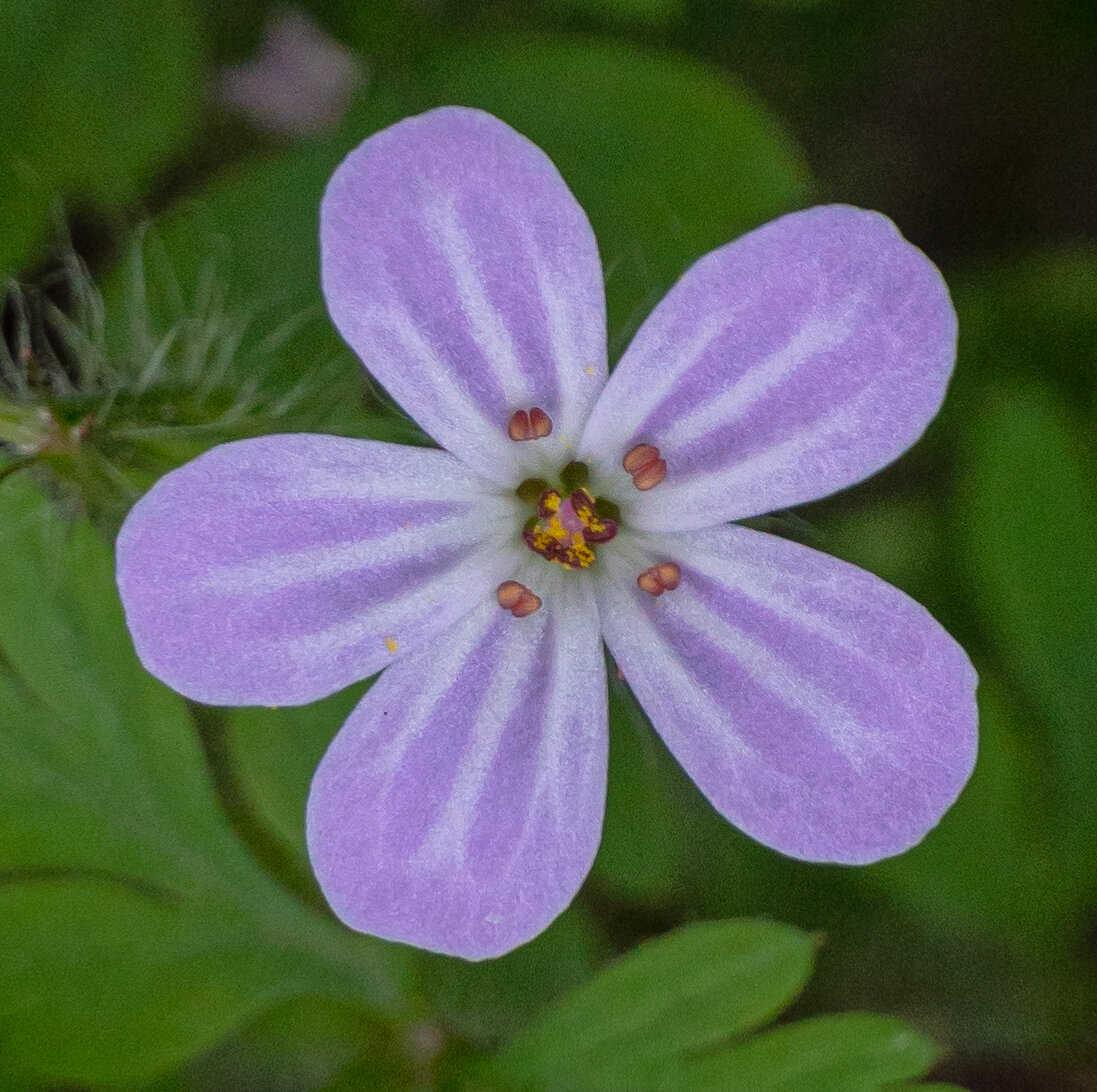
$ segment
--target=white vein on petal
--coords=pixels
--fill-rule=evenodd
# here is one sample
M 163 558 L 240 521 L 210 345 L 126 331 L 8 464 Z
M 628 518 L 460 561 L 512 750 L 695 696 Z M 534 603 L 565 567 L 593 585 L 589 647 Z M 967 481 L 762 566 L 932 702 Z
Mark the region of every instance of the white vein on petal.
M 528 637 L 520 645 L 500 637 L 501 648 L 494 661 L 492 673 L 484 688 L 477 715 L 473 717 L 470 735 L 457 767 L 448 798 L 438 811 L 434 822 L 412 860 L 413 865 L 430 869 L 463 867 L 466 862 L 468 840 L 489 773 L 513 714 L 518 709 L 536 658 L 537 644 Z
M 421 555 L 438 546 L 450 546 L 456 549 L 477 544 L 485 538 L 484 516 L 476 512 L 460 517 L 453 517 L 430 524 L 421 524 L 395 530 L 382 536 L 334 545 L 319 546 L 261 557 L 210 571 L 200 583 L 201 589 L 228 592 L 269 593 L 353 571 L 370 568 Z
M 756 756 L 756 752 L 728 723 L 727 710 L 711 699 L 706 692 L 689 677 L 681 660 L 650 619 L 630 601 L 631 588 L 621 587 L 622 580 L 616 580 L 611 584 L 603 585 L 601 604 L 604 610 L 628 619 L 627 641 L 648 684 L 679 707 L 691 720 L 694 730 L 715 740 L 720 748 L 732 750 L 736 757 L 745 760 Z M 673 593 L 663 596 L 661 600 L 671 599 L 678 594 L 680 588 Z
M 656 437 L 660 446 L 670 450 L 701 438 L 714 430 L 739 420 L 768 393 L 810 359 L 838 348 L 848 340 L 854 329 L 854 320 L 860 306 L 860 300 L 854 297 L 841 315 L 815 313 L 810 315 L 784 345 L 745 373 L 721 393 L 673 422 Z
M 709 348 L 734 322 L 745 309 L 744 305 L 723 314 L 705 316 L 680 349 L 670 341 L 676 329 L 670 322 L 661 323 L 658 331 L 648 335 L 645 327 L 637 337 L 645 339 L 629 347 L 622 361 L 623 371 L 619 384 L 611 382 L 607 389 L 624 404 L 603 421 L 602 416 L 612 411 L 599 405 L 595 423 L 602 426 L 597 433 L 583 437 L 582 451 L 603 456 L 609 448 L 625 441 L 675 388 Z
M 519 366 L 515 345 L 501 314 L 488 297 L 477 267 L 477 257 L 474 245 L 459 220 L 455 194 L 446 199 L 423 205 L 424 226 L 428 237 L 445 260 L 453 276 L 459 302 L 473 338 L 499 382 L 509 406 L 520 406 L 528 402 L 530 396 L 529 385 Z
M 432 669 L 425 684 L 418 690 L 403 716 L 403 727 L 385 746 L 377 757 L 375 767 L 381 774 L 384 783 L 378 794 L 379 800 L 387 798 L 410 748 L 432 724 L 435 709 L 451 690 L 467 660 L 483 636 L 482 630 L 474 625 L 468 624 L 450 631 L 448 639 L 438 642 L 432 650 Z
M 793 665 L 728 621 L 710 607 L 688 584 L 684 581 L 674 593 L 665 597 L 664 609 L 686 626 L 728 652 L 746 672 L 755 684 L 771 693 L 789 709 L 806 714 L 855 770 L 861 770 L 868 757 L 887 752 L 883 741 L 840 702 L 836 701 Z
M 562 405 L 558 407 L 561 419 L 554 423 L 554 432 L 566 447 L 574 449 L 593 403 L 606 380 L 607 368 L 604 323 L 600 324 L 593 345 L 582 345 L 583 339 L 577 332 L 575 309 L 567 297 L 558 293 L 555 275 L 549 271 L 536 238 L 526 223 L 522 222 L 518 226 L 530 257 L 539 293 L 545 308 L 558 388 Z M 586 359 L 588 351 L 596 354 L 594 359 Z M 593 368 L 594 374 L 588 374 L 587 367 Z
M 324 629 L 302 636 L 272 640 L 268 645 L 289 657 L 331 656 L 375 634 L 389 634 L 398 644 L 407 628 L 421 625 L 437 602 L 451 599 L 454 587 L 466 589 L 470 596 L 486 596 L 503 577 L 498 574 L 512 571 L 518 565 L 516 545 L 508 544 L 484 548 L 462 559 L 455 565 L 441 570 L 435 579 L 398 598 L 382 601 Z
M 855 435 L 863 420 L 866 407 L 877 398 L 876 393 L 870 386 L 852 400 L 835 407 L 799 433 L 770 445 L 726 469 L 695 472 L 676 481 L 676 490 L 660 493 L 657 489 L 643 496 L 632 511 L 634 525 L 642 529 L 652 529 L 653 518 L 659 524 L 671 519 L 684 531 L 710 526 L 714 523 L 757 515 L 799 501 L 782 495 L 786 485 L 780 479 L 780 474 L 798 468 L 803 461 L 822 449 L 829 449 L 836 437 Z M 739 488 L 744 500 L 740 508 L 730 509 L 728 499 Z M 765 501 L 755 496 L 759 480 L 764 482 Z M 827 477 L 826 470 L 814 474 L 814 480 Z
M 604 705 L 604 669 L 596 605 L 583 606 L 561 602 L 553 613 L 553 678 L 549 688 L 550 699 L 546 710 L 536 758 L 536 774 L 531 803 L 518 845 L 523 845 L 528 836 L 530 824 L 541 800 L 551 796 L 551 814 L 558 827 L 564 828 L 567 818 L 560 808 L 568 802 L 561 800 L 560 790 L 563 780 L 561 774 L 567 755 L 565 726 L 572 722 L 585 726 L 582 711 L 571 708 L 578 695 L 591 696 Z M 562 599 L 577 597 L 583 589 L 573 580 L 565 585 L 566 576 L 559 584 L 558 596 Z M 593 647 L 595 660 L 593 664 L 580 662 L 577 654 L 585 645 L 587 650 Z M 592 669 L 598 681 L 595 686 L 584 685 L 585 669 Z M 594 634 L 584 632 L 590 622 L 594 622 Z M 584 783 L 587 779 L 580 774 L 579 781 Z
M 398 398 L 412 389 L 422 401 L 421 418 L 429 432 L 431 422 L 443 423 L 451 431 L 462 431 L 481 442 L 487 456 L 481 465 L 504 471 L 499 480 L 509 481 L 510 475 L 504 472 L 513 462 L 511 449 L 517 446 L 509 442 L 499 422 L 492 422 L 482 411 L 469 391 L 454 378 L 453 371 L 438 356 L 427 338 L 407 313 L 395 307 L 384 310 L 379 308 L 358 317 L 360 331 L 372 340 L 375 353 L 383 353 L 386 336 L 395 336 L 406 356 L 389 360 L 390 373 L 401 377 L 401 388 L 392 390 Z M 418 365 L 412 369 L 406 366 L 408 358 Z
M 767 564 L 748 557 L 745 551 L 721 552 L 693 541 L 683 550 L 680 535 L 647 535 L 646 540 L 653 547 L 658 542 L 658 552 L 682 561 L 713 579 L 735 589 L 757 605 L 766 608 L 779 618 L 790 622 L 809 634 L 826 639 L 835 647 L 860 659 L 879 664 L 879 659 L 872 651 L 850 640 L 849 631 L 831 623 L 817 610 L 804 608 L 796 595 L 784 592 L 778 586 L 778 578 L 787 574 Z M 835 592 L 844 603 L 843 584 L 836 577 L 797 572 L 793 578 L 798 585 L 819 592 Z

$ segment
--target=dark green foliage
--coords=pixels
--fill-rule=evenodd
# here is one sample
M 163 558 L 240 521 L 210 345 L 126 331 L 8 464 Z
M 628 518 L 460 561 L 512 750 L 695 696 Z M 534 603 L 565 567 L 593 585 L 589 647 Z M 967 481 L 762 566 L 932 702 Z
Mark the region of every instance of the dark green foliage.
M 1019 1058 L 1040 1088 L 1081 1089 L 1097 1058 L 1097 712 L 1097 216 L 1091 81 L 1097 30 L 1092 3 L 959 5 L 819 0 L 538 0 L 528 3 L 302 0 L 299 6 L 363 60 L 369 74 L 335 131 L 272 138 L 229 111 L 216 92 L 219 69 L 251 54 L 275 5 L 265 0 L 1 0 L 0 5 L 0 281 L 18 273 L 27 285 L 4 290 L 0 434 L 0 1087 L 18 1092 L 727 1092 L 960 1092 L 959 1085 L 1004 1092 Z M 352 935 L 332 918 L 309 875 L 301 821 L 312 770 L 366 684 L 302 709 L 196 710 L 138 667 L 114 591 L 110 538 L 127 505 L 161 472 L 223 440 L 262 432 L 320 430 L 418 444 L 431 443 L 366 376 L 326 319 L 317 276 L 316 207 L 332 168 L 354 144 L 404 115 L 453 101 L 492 110 L 545 148 L 589 213 L 605 260 L 613 358 L 664 291 L 701 253 L 816 197 L 878 204 L 943 267 L 960 312 L 960 362 L 947 405 L 923 442 L 883 476 L 766 527 L 864 566 L 922 600 L 969 648 L 982 677 L 979 767 L 961 800 L 918 848 L 863 870 L 821 867 L 781 858 L 730 829 L 683 776 L 610 666 L 611 772 L 604 838 L 591 878 L 569 910 L 537 941 L 497 961 L 472 965 Z M 13 300 L 34 300 L 58 352 L 53 386 L 23 385 Z M 44 406 L 64 430 L 95 418 L 87 437 L 30 454 L 12 439 Z

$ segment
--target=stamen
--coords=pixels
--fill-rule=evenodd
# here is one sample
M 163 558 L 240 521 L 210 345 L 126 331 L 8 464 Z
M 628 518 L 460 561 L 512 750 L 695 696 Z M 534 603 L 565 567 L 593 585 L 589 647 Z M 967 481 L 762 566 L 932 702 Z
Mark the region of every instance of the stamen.
M 534 438 L 544 438 L 550 435 L 552 431 L 552 423 L 551 419 L 546 412 L 537 407 L 533 407 L 529 413 L 529 418 L 531 430 Z
M 542 605 L 542 600 L 521 583 L 511 580 L 500 585 L 497 590 L 497 600 L 501 608 L 509 611 L 515 618 L 524 618 L 536 612 Z
M 638 490 L 645 491 L 650 489 L 665 479 L 667 472 L 667 464 L 660 456 L 659 449 L 652 444 L 640 444 L 633 447 L 623 458 L 622 466 L 632 477 L 633 483 Z
M 516 489 L 516 495 L 527 504 L 536 504 L 543 493 L 549 489 L 548 482 L 542 479 L 534 479 L 530 478 L 523 481 Z
M 640 444 L 633 447 L 624 457 L 622 463 L 624 469 L 631 475 L 640 470 L 654 460 L 659 458 L 660 453 L 658 448 L 650 444 Z
M 508 424 L 508 434 L 510 439 L 515 442 L 524 441 L 532 438 L 529 417 L 526 411 L 518 410 L 513 413 Z
M 538 407 L 533 407 L 528 412 L 524 410 L 518 410 L 513 413 L 508 422 L 508 435 L 511 440 L 517 442 L 544 438 L 552 433 L 552 422 L 547 413 Z
M 589 478 L 589 469 L 586 463 L 579 461 L 572 461 L 563 468 L 560 474 L 561 483 L 565 492 L 570 494 L 575 490 L 586 486 Z
M 611 541 L 619 533 L 616 521 L 599 516 L 595 509 L 596 501 L 586 489 L 578 488 L 565 498 L 555 489 L 546 490 L 539 499 L 536 519 L 527 523 L 521 535 L 529 547 L 547 560 L 558 563 L 569 569 L 586 569 L 595 563 L 595 554 L 592 546 Z
M 637 578 L 637 584 L 640 589 L 653 597 L 658 597 L 666 591 L 674 590 L 680 583 L 680 569 L 678 565 L 672 562 L 661 562 L 641 572 Z
M 656 566 L 657 574 L 665 589 L 669 591 L 676 589 L 679 584 L 681 575 L 679 566 L 672 562 L 663 562 Z

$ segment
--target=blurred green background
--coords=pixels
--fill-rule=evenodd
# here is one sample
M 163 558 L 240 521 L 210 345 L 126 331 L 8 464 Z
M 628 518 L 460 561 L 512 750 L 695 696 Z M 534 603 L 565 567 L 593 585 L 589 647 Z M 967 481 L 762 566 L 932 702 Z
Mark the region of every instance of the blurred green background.
M 300 0 L 293 8 L 252 0 L 0 0 L 0 277 L 5 279 L 0 367 L 0 1088 L 19 1090 L 352 1092 L 369 1089 L 600 1092 L 854 1092 L 962 1086 L 977 1092 L 1097 1089 L 1097 44 L 1093 0 L 498 0 Z M 362 687 L 305 709 L 232 711 L 193 707 L 146 676 L 135 661 L 114 592 L 110 542 L 129 504 L 161 473 L 224 438 L 305 429 L 422 442 L 335 336 L 318 296 L 317 200 L 335 163 L 368 133 L 407 114 L 450 101 L 486 107 L 546 148 L 589 213 L 606 263 L 613 355 L 690 260 L 769 218 L 823 200 L 881 209 L 943 268 L 961 320 L 959 365 L 945 409 L 918 447 L 869 483 L 771 523 L 776 530 L 864 566 L 919 598 L 967 647 L 981 674 L 982 753 L 971 785 L 937 830 L 906 856 L 859 870 L 801 864 L 756 846 L 717 817 L 668 757 L 622 684 L 613 690 L 610 800 L 602 852 L 578 900 L 541 939 L 494 963 L 471 965 L 348 934 L 327 912 L 303 857 L 301 813 L 311 771 Z

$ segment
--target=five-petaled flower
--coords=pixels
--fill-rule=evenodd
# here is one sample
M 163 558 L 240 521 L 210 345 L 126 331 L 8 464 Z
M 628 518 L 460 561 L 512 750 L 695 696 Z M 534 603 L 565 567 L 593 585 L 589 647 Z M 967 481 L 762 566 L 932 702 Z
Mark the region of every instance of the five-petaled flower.
M 313 435 L 275 435 L 219 446 L 161 480 L 133 510 L 118 540 L 119 585 L 138 652 L 149 670 L 190 698 L 215 704 L 304 704 L 385 669 L 342 728 L 315 774 L 307 814 L 308 847 L 318 880 L 335 913 L 355 929 L 472 959 L 498 955 L 538 934 L 568 904 L 591 867 L 602 825 L 608 749 L 604 641 L 658 732 L 715 808 L 753 838 L 787 855 L 818 862 L 867 863 L 911 847 L 935 824 L 967 780 L 975 758 L 975 674 L 962 650 L 920 605 L 868 573 L 800 545 L 729 522 L 819 498 L 871 475 L 912 445 L 940 406 L 955 357 L 955 316 L 938 270 L 881 215 L 839 205 L 789 214 L 702 258 L 672 287 L 608 376 L 603 277 L 588 219 L 545 154 L 501 122 L 474 109 L 444 108 L 402 122 L 369 138 L 337 169 L 321 205 L 322 285 L 333 321 L 373 374 L 444 450 Z

